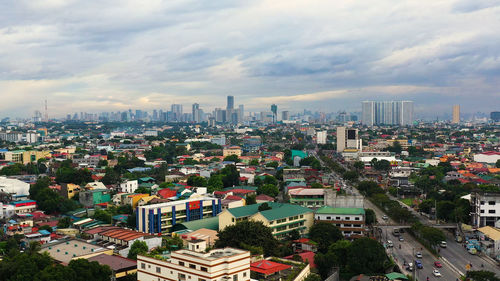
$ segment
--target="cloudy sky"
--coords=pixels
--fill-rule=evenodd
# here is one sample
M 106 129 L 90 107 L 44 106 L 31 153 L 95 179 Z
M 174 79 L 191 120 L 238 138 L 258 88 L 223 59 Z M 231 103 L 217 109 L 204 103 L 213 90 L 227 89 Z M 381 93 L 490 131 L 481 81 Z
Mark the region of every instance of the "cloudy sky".
M 225 95 L 235 95 L 235 104 L 244 104 L 248 110 L 268 110 L 271 103 L 278 103 L 279 109 L 298 110 L 305 108 L 328 112 L 344 109 L 358 112 L 362 100 L 402 99 L 415 101 L 415 111 L 422 116 L 433 116 L 441 112 L 450 113 L 452 104 L 461 104 L 463 112 L 500 110 L 500 0 L 338 0 L 334 1 L 300 0 L 239 1 L 231 0 L 114 0 L 87 1 L 69 0 L 18 0 L 0 2 L 0 116 L 30 116 L 48 99 L 50 116 L 63 116 L 67 113 L 85 111 L 92 112 L 137 109 L 169 108 L 171 103 L 183 103 L 186 111 L 194 101 L 207 111 L 225 105 Z

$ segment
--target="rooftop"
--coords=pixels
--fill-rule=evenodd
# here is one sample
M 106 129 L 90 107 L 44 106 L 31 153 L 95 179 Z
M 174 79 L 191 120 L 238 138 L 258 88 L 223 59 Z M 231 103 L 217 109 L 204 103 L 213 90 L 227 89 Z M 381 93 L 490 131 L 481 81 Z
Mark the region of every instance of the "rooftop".
M 185 255 L 194 256 L 192 257 L 208 260 L 213 260 L 225 257 L 229 257 L 243 254 L 247 254 L 249 258 L 250 252 L 238 249 L 227 247 L 229 248 L 218 249 L 212 250 L 207 253 L 197 252 L 185 249 L 179 250 L 172 253 L 172 257 L 174 257 L 174 255 Z
M 95 256 L 88 259 L 91 263 L 91 261 L 95 261 L 102 265 L 108 265 L 113 271 L 118 272 L 116 271 L 128 270 L 137 266 L 137 262 L 133 260 L 129 259 L 120 256 L 101 254 L 96 256 Z
M 77 257 L 107 250 L 99 246 L 94 245 L 78 240 L 71 240 L 65 241 L 59 243 L 49 244 L 46 247 L 42 248 L 40 252 L 46 252 L 57 261 L 67 264 L 74 258 Z
M 260 212 L 266 219 L 270 220 L 274 220 L 286 217 L 293 216 L 310 212 L 313 212 L 313 210 L 297 205 L 282 203 L 270 202 L 266 202 L 272 209 Z M 234 217 L 238 218 L 251 216 L 259 212 L 257 208 L 264 203 L 259 203 L 261 204 L 256 204 L 240 207 L 228 209 L 228 210 Z
M 314 213 L 319 214 L 335 214 L 354 215 L 364 215 L 366 211 L 362 208 L 337 208 L 325 206 L 320 208 Z

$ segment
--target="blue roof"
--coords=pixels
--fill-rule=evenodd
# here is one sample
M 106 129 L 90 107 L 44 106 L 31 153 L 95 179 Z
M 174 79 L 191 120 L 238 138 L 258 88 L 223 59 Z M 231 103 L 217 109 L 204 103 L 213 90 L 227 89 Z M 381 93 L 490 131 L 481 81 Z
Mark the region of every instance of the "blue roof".
M 50 235 L 51 233 L 49 231 L 45 230 L 39 230 L 38 232 L 43 235 Z
M 10 203 L 16 203 L 14 204 L 22 203 L 26 203 L 37 202 L 34 200 L 21 200 L 19 201 L 13 201 Z

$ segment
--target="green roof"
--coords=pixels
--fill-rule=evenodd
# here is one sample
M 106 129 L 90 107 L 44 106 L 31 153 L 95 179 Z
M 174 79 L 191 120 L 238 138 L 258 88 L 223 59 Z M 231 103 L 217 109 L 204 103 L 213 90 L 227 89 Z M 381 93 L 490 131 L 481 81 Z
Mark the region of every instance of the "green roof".
M 254 186 L 235 186 L 233 187 L 226 188 L 223 190 L 227 191 L 235 189 L 242 189 L 256 191 L 258 187 Z
M 270 202 L 266 202 L 272 209 L 260 212 L 266 219 L 270 221 L 287 217 L 306 213 L 314 211 L 311 209 L 297 205 L 282 203 Z M 259 203 L 261 204 L 256 204 L 240 207 L 228 209 L 228 210 L 235 218 L 246 217 L 251 216 L 259 212 L 258 209 L 260 205 L 265 203 Z
M 349 215 L 364 215 L 366 211 L 362 208 L 337 208 L 325 206 L 320 208 L 314 213 L 319 214 L 330 214 Z
M 292 160 L 295 156 L 299 156 L 301 158 L 305 158 L 307 157 L 307 153 L 303 151 L 297 150 L 291 150 L 291 154 Z
M 389 273 L 385 275 L 389 280 L 408 280 L 408 277 L 405 275 L 401 273 L 395 272 L 391 272 L 393 273 Z
M 186 222 L 184 222 L 180 224 L 176 224 L 174 228 L 179 230 L 188 229 L 194 231 L 204 228 L 218 231 L 219 227 L 219 219 L 216 215 L 216 217 L 213 217 L 202 219 Z

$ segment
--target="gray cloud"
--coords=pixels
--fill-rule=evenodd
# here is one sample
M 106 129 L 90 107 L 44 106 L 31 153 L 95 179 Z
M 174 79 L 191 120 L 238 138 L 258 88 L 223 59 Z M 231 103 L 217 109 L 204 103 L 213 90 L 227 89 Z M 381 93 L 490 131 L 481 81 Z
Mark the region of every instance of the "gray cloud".
M 500 11 L 496 0 L 422 1 L 398 1 L 380 0 L 375 2 L 302 0 L 292 1 L 277 0 L 273 1 L 138 1 L 22 0 L 9 3 L 0 1 L 0 112 L 5 115 L 28 116 L 48 98 L 53 115 L 63 116 L 67 111 L 113 111 L 131 108 L 167 108 L 173 102 L 189 104 L 196 101 L 206 109 L 224 105 L 226 94 L 236 95 L 236 103 L 245 103 L 249 109 L 260 110 L 268 107 L 264 102 L 278 101 L 280 108 L 300 110 L 305 106 L 325 111 L 335 111 L 340 109 L 359 110 L 359 101 L 371 98 L 402 98 L 415 100 L 422 115 L 433 115 L 436 109 L 449 110 L 450 102 L 462 104 L 462 111 L 497 110 L 500 84 Z

